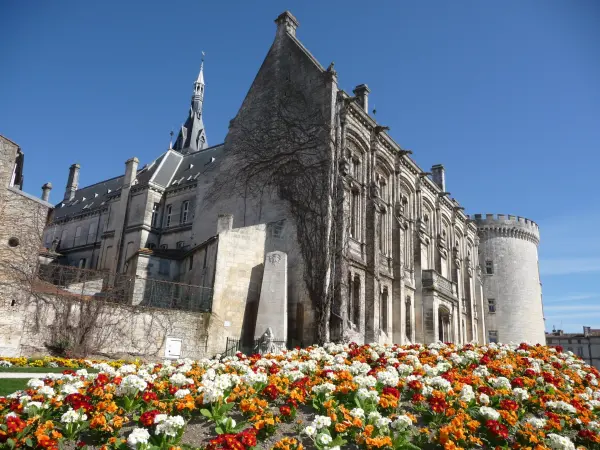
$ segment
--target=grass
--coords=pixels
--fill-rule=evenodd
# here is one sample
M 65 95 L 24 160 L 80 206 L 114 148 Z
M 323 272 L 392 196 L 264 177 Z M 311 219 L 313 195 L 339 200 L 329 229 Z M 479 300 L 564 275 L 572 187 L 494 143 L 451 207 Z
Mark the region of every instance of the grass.
M 29 379 L 23 378 L 19 379 L 0 379 L 0 396 L 5 396 L 13 393 L 16 391 L 25 389 Z
M 10 372 L 29 373 L 61 373 L 66 370 L 80 370 L 78 369 L 72 369 L 65 367 L 56 367 L 58 368 L 50 367 L 23 367 L 13 366 L 8 368 L 0 367 L 0 373 Z M 87 368 L 88 373 L 95 373 L 98 371 L 95 369 Z

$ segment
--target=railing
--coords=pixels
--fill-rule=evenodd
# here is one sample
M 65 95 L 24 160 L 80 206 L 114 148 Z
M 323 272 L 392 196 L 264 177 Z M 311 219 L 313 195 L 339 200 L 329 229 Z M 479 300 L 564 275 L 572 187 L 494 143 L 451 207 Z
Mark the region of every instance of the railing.
M 71 297 L 76 296 L 89 299 L 97 299 L 109 302 L 158 308 L 174 309 L 198 312 L 210 312 L 212 305 L 212 289 L 206 287 L 159 280 L 136 277 L 131 275 L 76 268 L 75 266 L 52 265 L 40 265 L 35 289 L 38 293 Z
M 423 287 L 433 289 L 437 291 L 456 298 L 458 297 L 458 289 L 456 283 L 449 280 L 442 276 L 434 270 L 424 270 L 422 273 L 422 279 Z
M 253 341 L 248 344 L 239 339 L 227 337 L 226 344 L 226 348 L 222 356 L 234 356 L 238 351 L 247 355 L 252 354 L 262 354 L 269 353 L 286 349 L 286 341 L 280 340 L 268 340 L 262 337 Z

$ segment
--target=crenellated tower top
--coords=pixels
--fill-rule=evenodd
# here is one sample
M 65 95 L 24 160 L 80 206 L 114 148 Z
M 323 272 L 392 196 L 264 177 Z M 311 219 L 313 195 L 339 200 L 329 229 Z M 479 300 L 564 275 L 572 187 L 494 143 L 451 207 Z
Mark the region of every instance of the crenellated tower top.
M 493 236 L 497 236 L 512 237 L 529 241 L 538 246 L 540 237 L 538 224 L 531 220 L 520 216 L 500 214 L 475 214 L 468 217 L 476 224 L 480 238 L 484 239 Z

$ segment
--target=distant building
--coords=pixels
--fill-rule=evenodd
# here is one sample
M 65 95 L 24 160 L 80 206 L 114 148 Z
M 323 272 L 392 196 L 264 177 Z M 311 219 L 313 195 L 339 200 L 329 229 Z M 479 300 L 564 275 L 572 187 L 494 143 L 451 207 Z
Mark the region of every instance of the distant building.
M 64 198 L 55 208 L 52 222 L 46 229 L 44 241 L 48 248 L 55 241 L 66 265 L 153 277 L 212 288 L 219 270 L 226 270 L 243 280 L 251 280 L 260 268 L 235 264 L 248 256 L 229 254 L 228 267 L 219 266 L 213 241 L 219 232 L 235 229 L 242 240 L 246 228 L 267 223 L 267 236 L 259 243 L 264 251 L 279 250 L 288 253 L 288 341 L 293 345 L 315 341 L 317 310 L 306 294 L 302 259 L 293 218 L 279 199 L 267 196 L 247 201 L 230 196 L 213 205 L 206 204 L 205 196 L 243 132 L 238 119 L 254 115 L 255 120 L 271 120 L 273 98 L 287 96 L 286 85 L 302 91 L 325 111 L 325 126 L 339 130 L 339 139 L 322 144 L 323 155 L 338 154 L 340 159 L 332 162 L 340 170 L 336 193 L 345 209 L 340 230 L 345 230 L 348 243 L 335 270 L 336 289 L 331 327 L 333 338 L 365 342 L 398 343 L 448 341 L 457 343 L 499 341 L 545 343 L 541 291 L 537 263 L 538 226 L 530 220 L 515 216 L 491 215 L 469 217 L 446 190 L 444 166 L 435 165 L 428 174 L 388 134 L 368 110 L 368 86 L 359 84 L 350 95 L 341 89 L 333 65 L 325 69 L 296 37 L 298 20 L 287 11 L 278 17 L 274 41 L 223 143 L 209 147 L 203 122 L 205 86 L 203 63 L 194 84 L 188 116 L 171 148 L 139 169 L 137 157 L 126 161 L 124 174 L 82 188 L 78 186 L 80 165 L 71 165 Z M 246 306 L 257 300 L 257 282 L 241 281 L 227 298 L 228 306 L 220 309 L 217 319 L 227 324 L 231 337 L 239 337 L 249 316 Z
M 584 326 L 582 333 L 566 333 L 561 330 L 554 330 L 550 333 L 546 333 L 546 337 L 547 345 L 552 346 L 561 346 L 566 351 L 570 351 L 583 359 L 586 363 L 595 367 L 600 370 L 600 329 L 594 329 Z

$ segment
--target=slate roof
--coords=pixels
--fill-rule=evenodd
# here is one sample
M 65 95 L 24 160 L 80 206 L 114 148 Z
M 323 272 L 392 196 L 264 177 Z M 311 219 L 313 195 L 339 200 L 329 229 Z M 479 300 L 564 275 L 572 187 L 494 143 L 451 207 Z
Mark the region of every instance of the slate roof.
M 138 170 L 136 178 L 136 185 L 147 186 L 150 182 L 169 188 L 195 182 L 209 167 L 212 162 L 222 157 L 224 145 L 220 144 L 212 147 L 184 155 L 171 149 L 161 155 L 155 160 Z M 63 201 L 57 204 L 54 210 L 54 220 L 59 220 L 68 216 L 73 216 L 100 208 L 113 196 L 120 191 L 123 185 L 124 174 L 120 176 L 99 182 L 95 184 L 78 189 L 73 200 L 65 202 Z
M 176 171 L 168 187 L 173 188 L 195 182 L 203 174 L 209 170 L 214 162 L 223 158 L 224 148 L 223 143 L 215 146 L 184 155 L 183 159 Z

